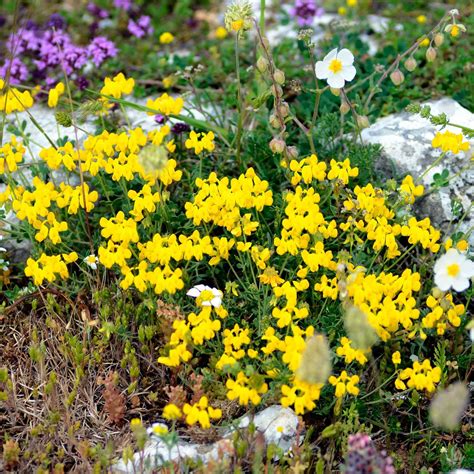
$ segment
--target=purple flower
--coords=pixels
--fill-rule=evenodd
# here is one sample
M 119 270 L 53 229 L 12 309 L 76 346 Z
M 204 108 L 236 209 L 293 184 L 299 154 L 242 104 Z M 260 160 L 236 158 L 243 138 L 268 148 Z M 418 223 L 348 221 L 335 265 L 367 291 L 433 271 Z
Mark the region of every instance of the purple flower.
M 149 16 L 143 15 L 135 22 L 134 20 L 130 19 L 128 25 L 128 30 L 134 37 L 141 38 L 145 36 L 149 35 L 153 33 L 153 28 L 151 25 L 151 19 Z
M 117 53 L 117 49 L 114 43 L 102 36 L 97 36 L 99 37 L 94 38 L 88 47 L 88 53 L 91 58 L 93 62 L 96 66 L 100 66 L 107 58 L 115 57 Z
M 107 18 L 109 14 L 107 10 L 103 9 L 91 1 L 89 4 L 88 2 L 87 8 L 88 12 L 93 16 L 99 19 L 103 19 Z
M 166 122 L 166 118 L 165 116 L 161 114 L 156 114 L 154 118 L 155 122 L 160 125 L 164 124 Z
M 383 474 L 396 474 L 391 457 L 387 455 L 385 451 L 378 451 L 375 446 L 373 440 L 366 434 L 358 433 L 349 436 L 348 443 L 348 450 L 344 467 L 343 472 L 347 474 L 378 473 Z
M 174 134 L 178 135 L 183 133 L 186 132 L 190 131 L 190 126 L 187 124 L 182 122 L 178 122 L 171 128 L 171 132 Z
M 84 90 L 89 86 L 89 82 L 86 77 L 82 76 L 79 76 L 76 80 L 75 82 L 79 90 Z
M 132 1 L 130 0 L 114 0 L 114 6 L 117 8 L 122 9 L 125 11 L 129 11 L 131 7 L 132 3 Z
M 26 66 L 20 59 L 16 58 L 12 58 L 10 59 L 6 59 L 2 67 L 0 67 L 0 77 L 6 78 L 9 73 L 9 80 L 11 84 L 18 84 L 26 80 L 29 76 L 29 72 Z
M 61 15 L 57 13 L 53 13 L 50 17 L 50 18 L 46 26 L 50 28 L 52 28 L 56 30 L 64 30 L 66 26 L 66 23 L 64 19 Z
M 317 16 L 321 16 L 324 11 L 322 8 L 317 6 L 315 0 L 295 0 L 295 4 L 293 8 L 291 8 L 290 13 L 292 16 L 296 18 L 298 25 L 302 27 L 312 25 L 313 19 Z

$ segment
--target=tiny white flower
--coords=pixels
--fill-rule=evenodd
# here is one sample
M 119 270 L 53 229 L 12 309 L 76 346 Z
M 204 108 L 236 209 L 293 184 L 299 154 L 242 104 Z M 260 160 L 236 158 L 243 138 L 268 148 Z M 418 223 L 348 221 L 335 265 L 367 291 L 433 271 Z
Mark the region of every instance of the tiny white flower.
M 98 257 L 93 254 L 84 258 L 84 262 L 92 269 L 95 270 L 97 269 L 97 265 L 99 262 Z
M 452 287 L 455 291 L 460 292 L 466 290 L 470 284 L 470 278 L 474 277 L 474 263 L 456 249 L 450 248 L 446 253 L 437 260 L 434 266 L 434 281 L 439 290 L 446 291 Z
M 316 75 L 318 79 L 327 80 L 328 85 L 332 88 L 336 89 L 340 89 L 344 87 L 346 81 L 348 82 L 354 79 L 356 72 L 354 65 L 353 67 L 354 58 L 353 54 L 347 49 L 343 49 L 340 51 L 336 48 L 324 57 L 323 61 L 317 61 L 315 69 Z
M 168 426 L 162 423 L 153 423 L 152 426 L 147 428 L 147 434 L 150 436 L 160 436 L 167 432 L 168 432 Z
M 222 300 L 223 295 L 221 291 L 217 289 L 201 284 L 202 285 L 197 285 L 192 288 L 186 293 L 187 295 L 198 299 L 198 304 L 203 306 L 207 306 L 220 307 Z

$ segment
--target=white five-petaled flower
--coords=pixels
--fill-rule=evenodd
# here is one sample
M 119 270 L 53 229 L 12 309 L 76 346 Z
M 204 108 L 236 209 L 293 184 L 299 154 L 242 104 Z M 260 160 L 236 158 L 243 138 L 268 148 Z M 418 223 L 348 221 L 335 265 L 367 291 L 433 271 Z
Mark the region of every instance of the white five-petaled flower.
M 93 254 L 84 258 L 84 262 L 93 270 L 95 270 L 97 269 L 97 265 L 99 262 L 98 257 Z
M 343 49 L 339 51 L 336 47 L 330 53 L 325 56 L 323 60 L 316 63 L 315 71 L 318 79 L 327 80 L 328 85 L 332 88 L 336 89 L 340 89 L 344 87 L 346 81 L 349 82 L 356 76 L 356 68 L 353 66 L 354 58 L 353 54 L 347 49 Z
M 463 254 L 451 247 L 446 253 L 437 260 L 434 266 L 434 281 L 439 290 L 446 291 L 452 287 L 455 291 L 460 292 L 466 290 L 470 284 L 470 278 L 474 277 L 474 262 L 470 260 Z
M 186 294 L 192 297 L 197 298 L 198 302 L 201 306 L 207 306 L 220 307 L 222 300 L 222 293 L 220 290 L 201 284 L 202 285 L 197 285 L 190 289 Z

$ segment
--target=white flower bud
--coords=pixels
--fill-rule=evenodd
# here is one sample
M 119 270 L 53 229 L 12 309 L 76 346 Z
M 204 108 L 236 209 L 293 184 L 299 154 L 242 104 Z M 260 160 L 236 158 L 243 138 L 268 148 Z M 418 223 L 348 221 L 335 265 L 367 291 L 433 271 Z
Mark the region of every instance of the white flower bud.
M 407 71 L 411 72 L 416 69 L 417 64 L 416 60 L 412 57 L 410 57 L 405 61 L 404 65 L 407 70 Z
M 280 138 L 274 138 L 270 141 L 269 146 L 270 148 L 273 153 L 277 153 L 279 154 L 283 153 L 284 150 L 286 145 L 284 141 Z
M 285 82 L 285 75 L 282 70 L 276 69 L 273 76 L 276 83 L 280 85 L 283 85 Z
M 404 74 L 398 69 L 397 69 L 390 74 L 390 78 L 393 84 L 397 86 L 403 83 L 404 79 Z
M 427 50 L 426 53 L 426 58 L 428 62 L 433 62 L 436 58 L 437 54 L 436 49 L 430 46 Z

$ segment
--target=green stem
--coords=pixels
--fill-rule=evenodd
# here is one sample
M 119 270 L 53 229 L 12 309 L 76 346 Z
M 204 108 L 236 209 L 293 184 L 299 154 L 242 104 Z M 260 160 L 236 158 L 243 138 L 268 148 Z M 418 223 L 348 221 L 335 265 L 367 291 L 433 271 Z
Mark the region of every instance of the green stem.
M 237 162 L 241 167 L 241 140 L 243 127 L 242 106 L 242 95 L 241 86 L 240 71 L 239 48 L 239 35 L 237 32 L 235 39 L 235 62 L 237 82 L 237 100 L 238 118 L 236 136 L 236 158 Z

